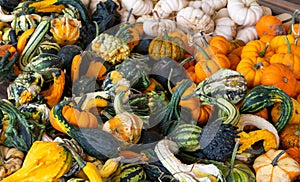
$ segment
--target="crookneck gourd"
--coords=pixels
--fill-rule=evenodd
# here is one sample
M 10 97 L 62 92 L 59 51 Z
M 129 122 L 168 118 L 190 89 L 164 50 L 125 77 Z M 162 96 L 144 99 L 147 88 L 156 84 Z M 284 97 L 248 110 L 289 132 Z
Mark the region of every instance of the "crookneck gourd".
M 64 148 L 65 147 L 60 146 L 58 142 L 54 142 L 36 141 L 32 145 L 26 156 L 22 166 L 19 170 L 14 173 L 6 178 L 2 180 L 3 182 L 26 181 L 45 181 L 43 182 L 49 181 L 58 182 L 63 175 L 70 169 L 72 162 L 72 157 L 71 153 Z

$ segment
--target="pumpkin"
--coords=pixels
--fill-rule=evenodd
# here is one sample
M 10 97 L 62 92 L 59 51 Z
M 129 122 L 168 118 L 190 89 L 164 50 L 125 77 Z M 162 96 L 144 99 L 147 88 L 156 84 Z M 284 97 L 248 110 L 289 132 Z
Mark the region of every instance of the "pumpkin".
M 247 58 L 252 57 L 259 58 L 259 57 L 264 59 L 267 61 L 269 61 L 271 57 L 272 57 L 274 53 L 268 43 L 265 43 L 259 40 L 253 40 L 249 42 L 244 46 L 244 47 L 241 54 L 241 58 Z
M 36 141 L 32 145 L 25 158 L 22 166 L 19 170 L 2 180 L 3 182 L 20 181 L 39 181 L 42 179 L 45 181 L 58 181 L 70 168 L 72 164 L 72 156 L 64 147 L 60 146 L 58 142 L 54 142 Z M 47 171 L 47 173 L 44 172 Z
M 220 17 L 222 18 L 214 19 L 215 23 L 215 29 L 213 34 L 214 36 L 219 35 L 223 36 L 229 41 L 233 40 L 236 37 L 237 33 L 237 26 L 235 22 L 229 17 Z
M 230 60 L 223 54 L 214 54 L 212 50 L 208 48 L 207 51 L 203 49 L 203 48 L 196 43 L 194 41 L 193 45 L 194 44 L 196 52 L 194 56 L 197 62 L 195 66 L 195 72 L 197 76 L 200 81 L 204 80 L 206 77 L 210 76 L 221 68 L 229 68 L 230 66 Z
M 200 9 L 206 14 L 210 16 L 214 15 L 215 11 L 216 10 L 212 7 L 211 6 L 209 3 L 210 2 L 200 1 L 189 1 L 187 7 L 191 7 Z
M 281 35 L 275 36 L 272 40 L 271 38 L 270 45 L 271 49 L 276 52 L 277 52 L 277 50 L 280 46 L 288 44 L 287 43 L 286 39 L 287 37 L 288 41 L 290 44 L 294 44 L 295 40 L 295 39 L 292 35 L 288 34 L 289 35 Z
M 199 126 L 205 126 L 205 125 L 208 121 L 209 117 L 210 118 L 212 111 L 213 107 L 210 105 L 200 105 L 199 108 L 199 116 L 197 122 Z
M 88 111 L 84 110 L 81 109 L 81 106 L 85 99 L 85 97 L 82 97 L 80 101 L 77 104 L 76 102 L 71 100 L 66 102 L 67 101 L 62 101 L 60 102 L 65 104 L 64 105 L 62 109 L 62 117 L 63 117 L 71 124 L 77 127 L 82 128 L 97 128 L 98 126 L 98 121 L 95 115 Z M 53 107 L 50 112 L 50 122 L 53 127 L 57 130 L 64 133 L 66 132 L 58 121 L 57 122 L 54 113 Z
M 249 41 L 258 39 L 257 31 L 256 30 L 255 26 L 248 26 L 244 27 L 241 27 L 237 28 L 237 34 L 235 38 L 236 39 L 244 41 L 246 43 L 250 42 Z
M 287 154 L 296 161 L 297 161 L 300 166 L 300 148 L 298 147 L 290 147 L 292 148 L 288 148 L 286 151 Z
M 277 16 L 269 15 L 264 15 L 257 21 L 256 26 L 257 33 L 259 37 L 260 38 L 265 35 L 277 36 L 278 35 L 284 35 L 286 34 L 286 30 L 282 23 L 283 22 L 276 17 Z
M 185 7 L 178 12 L 176 16 L 176 20 L 178 27 L 184 29 L 189 29 L 193 31 L 191 32 L 197 32 L 201 31 L 206 34 L 213 33 L 215 24 L 212 18 L 208 15 L 204 13 L 201 9 L 190 7 Z
M 23 152 L 15 148 L 10 148 L 3 145 L 0 145 L 0 157 L 1 161 L 0 166 L 0 180 L 12 174 L 21 168 L 23 162 L 24 156 L 25 156 Z
M 173 36 L 169 37 L 167 31 L 168 30 L 163 30 L 164 34 L 164 37 L 158 37 L 152 40 L 149 45 L 148 51 L 150 56 L 155 60 L 160 60 L 166 57 L 168 57 L 176 61 L 181 60 L 185 55 L 185 45 L 181 38 Z
M 281 89 L 285 92 L 290 96 L 292 96 L 295 92 L 296 78 L 294 74 L 287 66 L 280 63 L 274 63 L 264 68 L 260 83 L 263 85 L 266 85 L 275 86 Z
M 241 60 L 241 55 L 243 47 L 238 47 L 240 48 L 237 48 L 233 50 L 228 54 L 227 55 L 227 56 L 230 61 L 230 69 L 235 70 L 236 70 L 237 66 Z
M 149 18 L 144 21 L 142 21 L 143 23 L 143 29 L 146 35 L 148 35 L 154 37 L 163 36 L 164 34 L 163 30 L 167 30 L 167 32 L 174 32 L 176 29 L 176 25 L 175 21 L 168 19 L 161 19 L 157 17 L 154 16 L 153 18 Z
M 288 122 L 288 124 L 299 124 L 300 122 L 300 104 L 296 99 L 292 98 L 291 98 L 293 105 L 292 117 Z M 280 116 L 283 111 L 281 110 L 284 108 L 282 108 L 280 103 L 276 103 L 274 106 L 273 108 L 272 106 L 271 113 L 271 117 L 273 122 L 276 122 Z
M 212 9 L 213 8 L 215 10 L 220 10 L 221 8 L 225 8 L 227 4 L 227 0 L 203 0 L 203 3 L 208 3 Z
M 236 70 L 244 75 L 246 80 L 247 80 L 247 86 L 250 88 L 252 88 L 260 84 L 264 69 L 265 69 L 265 67 L 269 65 L 269 62 L 262 58 L 258 57 L 259 58 L 251 57 L 246 57 L 248 58 L 241 59 L 236 68 Z
M 133 9 L 132 14 L 136 16 L 140 16 L 150 14 L 153 8 L 153 4 L 152 0 L 121 0 L 121 3 L 129 12 L 131 8 Z
M 187 1 L 185 0 L 161 0 L 157 2 L 154 7 L 154 10 L 157 11 L 158 16 L 161 18 L 168 18 L 170 14 L 174 11 L 178 11 L 185 7 L 187 5 Z
M 263 154 L 258 157 L 254 160 L 253 167 L 256 173 L 256 181 L 259 182 L 274 181 L 278 182 L 287 181 L 293 181 L 300 173 L 300 166 L 295 160 L 288 156 L 288 155 L 284 150 L 280 150 L 270 149 L 270 150 Z
M 211 39 L 209 43 L 209 47 L 213 50 L 214 53 L 218 53 L 226 55 L 229 53 L 230 49 L 230 43 L 224 36 L 220 35 L 217 35 L 215 36 Z
M 299 124 L 287 124 L 279 135 L 280 137 L 280 142 L 281 146 L 283 149 L 287 149 L 293 147 L 300 147 L 300 129 Z
M 295 52 L 296 53 L 292 52 L 290 43 L 289 42 L 287 37 L 285 37 L 286 43 L 288 45 L 283 47 L 287 49 L 287 52 L 282 52 L 275 54 L 271 57 L 270 61 L 271 65 L 273 63 L 280 63 L 285 65 L 291 69 L 294 74 L 296 78 L 296 79 L 300 79 L 300 54 Z M 279 46 L 278 50 L 280 48 Z M 296 45 L 295 47 L 297 47 Z
M 262 16 L 263 15 L 263 11 L 259 4 L 255 1 L 251 0 L 228 0 L 227 8 L 229 13 L 229 15 L 233 21 L 235 21 L 238 25 L 247 26 L 251 26 L 255 25 Z

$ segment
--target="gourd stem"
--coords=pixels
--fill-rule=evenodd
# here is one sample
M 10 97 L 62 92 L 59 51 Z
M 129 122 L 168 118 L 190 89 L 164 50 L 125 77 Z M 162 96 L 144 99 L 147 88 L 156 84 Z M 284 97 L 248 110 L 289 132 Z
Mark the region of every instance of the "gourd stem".
M 276 166 L 277 164 L 278 159 L 285 153 L 285 150 L 282 150 L 272 161 L 272 163 L 271 161 L 272 166 Z
M 95 24 L 96 33 L 95 31 L 95 36 L 96 38 L 99 34 L 99 26 L 97 22 L 95 21 L 92 22 Z
M 157 19 L 156 19 L 159 23 L 160 21 L 159 15 L 156 10 L 153 10 L 153 14 L 155 15 L 154 18 L 156 15 Z
M 209 46 L 209 43 L 205 37 L 205 36 L 201 30 L 199 33 L 201 36 L 201 40 L 203 44 L 207 47 Z
M 194 57 L 192 56 L 189 57 L 185 59 L 181 62 L 180 61 L 179 66 L 181 66 L 181 67 L 185 64 L 191 61 L 193 61 Z
M 84 161 L 78 153 L 76 153 L 72 147 L 64 143 L 60 143 L 59 146 L 61 146 L 70 151 L 72 155 L 78 164 L 81 169 L 85 167 L 86 165 L 86 161 Z
M 237 152 L 237 151 L 239 147 L 240 139 L 238 138 L 235 144 L 233 152 L 231 157 L 230 164 L 230 169 L 232 170 L 234 168 L 234 164 Z
M 291 52 L 291 46 L 289 41 L 287 37 L 288 36 L 284 36 L 287 46 L 287 50 L 288 48 L 287 53 L 290 54 Z
M 74 104 L 76 105 L 72 107 L 75 108 L 79 110 L 80 112 L 82 110 L 81 107 L 85 100 L 86 100 L 87 96 L 86 94 L 82 96 L 77 104 Z
M 170 41 L 170 38 L 166 29 L 163 29 L 164 36 L 165 40 Z
M 171 81 L 170 81 L 173 73 L 173 69 L 172 67 L 168 76 L 168 80 L 167 84 L 168 90 L 172 95 L 173 93 L 171 86 Z
M 288 33 L 291 34 L 293 32 L 294 34 L 298 34 L 295 32 L 294 31 L 294 26 L 296 17 L 299 15 L 299 11 L 300 10 L 296 9 L 293 14 L 292 17 L 292 21 L 291 22 L 292 24 L 291 28 Z
M 259 53 L 260 58 L 261 57 L 264 57 L 266 53 L 269 46 L 269 42 L 267 42 L 265 47 L 262 52 Z
M 246 7 L 249 8 L 251 4 L 257 1 L 258 0 L 253 0 L 249 2 L 246 4 Z
M 126 20 L 127 25 L 129 21 L 129 20 L 133 10 L 133 9 L 132 7 L 128 13 Z
M 296 135 L 300 135 L 300 125 L 299 123 L 297 130 L 293 133 Z

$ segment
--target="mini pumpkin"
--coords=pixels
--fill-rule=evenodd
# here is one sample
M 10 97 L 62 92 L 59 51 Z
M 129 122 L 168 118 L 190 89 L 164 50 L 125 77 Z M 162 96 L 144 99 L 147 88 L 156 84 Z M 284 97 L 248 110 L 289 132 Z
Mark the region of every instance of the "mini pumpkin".
M 250 42 L 249 41 L 258 39 L 257 31 L 256 30 L 255 26 L 248 26 L 244 27 L 238 27 L 237 30 L 237 34 L 235 38 L 236 39 L 244 41 L 246 43 Z
M 79 20 L 70 18 L 67 16 L 62 16 L 64 17 L 53 18 L 55 19 L 51 20 L 51 27 L 50 32 L 52 33 L 54 38 L 59 45 L 61 45 L 76 44 L 74 43 L 78 40 L 80 33 L 81 23 Z
M 167 32 L 174 32 L 176 28 L 176 24 L 175 21 L 168 19 L 162 19 L 155 17 L 151 17 L 153 18 L 148 18 L 144 21 L 143 22 L 143 29 L 145 33 L 145 34 L 153 37 L 162 36 L 164 35 L 163 30 L 167 30 Z
M 299 124 L 287 124 L 282 131 L 279 136 L 280 136 L 281 147 L 284 149 L 286 149 L 294 147 L 300 147 L 300 129 Z
M 288 148 L 286 151 L 287 154 L 292 158 L 297 161 L 300 166 L 300 148 L 298 147 L 290 147 L 292 148 Z
M 285 92 L 290 96 L 294 96 L 293 95 L 295 92 L 296 78 L 294 74 L 287 66 L 280 63 L 274 63 L 264 68 L 260 83 L 263 85 L 277 86 L 277 87 L 281 89 Z
M 150 14 L 153 8 L 153 4 L 152 0 L 121 0 L 121 3 L 129 12 L 131 8 L 133 9 L 132 14 L 136 16 L 140 16 Z
M 298 163 L 287 154 L 284 150 L 280 150 L 270 149 L 270 150 L 256 158 L 254 162 L 253 167 L 256 173 L 256 181 L 259 182 L 274 181 L 272 182 L 293 181 L 300 173 L 300 167 Z
M 154 7 L 154 10 L 157 11 L 158 16 L 162 18 L 168 18 L 170 14 L 174 11 L 178 11 L 185 7 L 187 5 L 187 1 L 185 0 L 161 0 L 157 2 Z
M 278 35 L 284 35 L 286 34 L 286 30 L 282 23 L 283 22 L 276 17 L 277 16 L 269 15 L 264 15 L 257 21 L 256 26 L 257 33 L 260 38 L 265 35 L 277 36 Z

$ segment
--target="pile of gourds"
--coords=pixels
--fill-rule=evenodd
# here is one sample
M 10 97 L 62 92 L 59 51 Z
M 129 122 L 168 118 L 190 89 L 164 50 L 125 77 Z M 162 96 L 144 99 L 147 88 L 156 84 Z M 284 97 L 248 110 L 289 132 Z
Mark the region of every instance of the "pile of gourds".
M 4 182 L 21 181 L 133 181 L 293 181 L 300 180 L 300 66 L 299 44 L 300 28 L 297 18 L 300 12 L 296 10 L 292 15 L 272 15 L 271 10 L 252 0 L 200 0 L 196 1 L 178 0 L 40 0 L 33 1 L 19 0 L 0 0 L 0 173 L 0 180 Z

